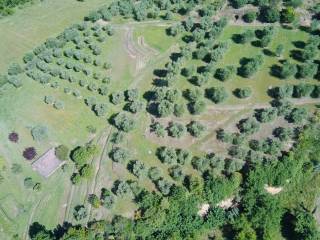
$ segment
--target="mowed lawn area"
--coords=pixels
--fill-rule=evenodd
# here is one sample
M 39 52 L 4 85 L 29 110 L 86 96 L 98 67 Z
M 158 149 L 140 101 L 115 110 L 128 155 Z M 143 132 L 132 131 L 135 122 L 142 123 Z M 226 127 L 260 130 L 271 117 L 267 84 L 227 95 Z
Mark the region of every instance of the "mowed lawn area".
M 93 0 L 81 2 L 79 1 L 53 0 L 44 0 L 16 11 L 14 15 L 0 19 L 0 34 L 1 38 L 0 45 L 0 72 L 6 71 L 8 64 L 14 61 L 21 61 L 21 59 L 24 54 L 45 41 L 49 37 L 55 37 L 67 27 L 82 20 L 84 16 L 88 14 L 91 10 L 95 10 L 101 6 L 109 3 L 109 0 Z

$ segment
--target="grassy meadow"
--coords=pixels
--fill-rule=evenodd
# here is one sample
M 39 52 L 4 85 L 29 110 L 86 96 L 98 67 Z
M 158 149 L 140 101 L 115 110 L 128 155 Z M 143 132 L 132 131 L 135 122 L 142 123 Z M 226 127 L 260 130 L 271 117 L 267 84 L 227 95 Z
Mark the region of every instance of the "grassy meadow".
M 24 148 L 34 146 L 40 155 L 51 147 L 64 144 L 72 148 L 92 140 L 98 143 L 100 135 L 106 131 L 115 132 L 114 128 L 108 125 L 108 119 L 111 115 L 120 111 L 123 106 L 109 104 L 107 117 L 99 118 L 84 104 L 84 98 L 93 95 L 89 90 L 81 89 L 82 98 L 78 99 L 63 92 L 64 87 L 76 88 L 79 84 L 61 81 L 57 90 L 47 85 L 41 85 L 25 76 L 23 88 L 16 89 L 7 84 L 1 89 L 0 98 L 0 157 L 3 157 L 7 170 L 3 172 L 5 189 L 0 191 L 0 239 L 6 239 L 14 233 L 19 232 L 22 236 L 26 236 L 28 224 L 38 221 L 51 228 L 65 220 L 76 223 L 72 215 L 74 206 L 86 203 L 88 192 L 92 191 L 99 196 L 101 187 L 111 188 L 114 181 L 120 178 L 138 180 L 125 167 L 113 163 L 107 155 L 113 146 L 107 137 L 101 144 L 101 150 L 97 159 L 93 159 L 94 166 L 100 166 L 97 177 L 79 186 L 72 187 L 70 177 L 73 171 L 72 164 L 63 173 L 61 169 L 48 179 L 43 179 L 32 170 L 29 162 L 25 161 L 21 154 Z M 90 10 L 108 2 L 104 0 L 93 0 L 82 2 L 57 0 L 46 1 L 28 7 L 23 11 L 18 11 L 15 15 L 0 20 L 0 34 L 2 38 L 0 45 L 0 72 L 4 72 L 12 61 L 20 62 L 23 55 L 41 43 L 47 38 L 58 34 L 71 24 L 80 21 Z M 153 69 L 164 67 L 175 44 L 182 42 L 178 38 L 168 37 L 165 33 L 166 26 L 130 25 L 134 30 L 134 45 L 138 45 L 138 37 L 143 36 L 146 44 L 158 52 L 157 55 L 151 57 L 143 69 L 136 73 L 135 60 L 129 57 L 125 47 L 125 28 L 117 28 L 114 36 L 108 38 L 102 46 L 101 60 L 107 60 L 112 63 L 111 80 L 109 93 L 125 90 L 133 86 L 139 89 L 141 95 L 153 87 Z M 260 71 L 250 79 L 235 76 L 232 80 L 223 83 L 213 78 L 205 87 L 224 85 L 228 91 L 229 97 L 225 104 L 267 103 L 270 99 L 266 92 L 269 86 L 283 85 L 285 81 L 270 76 L 270 67 L 279 60 L 274 57 L 264 56 L 264 63 Z M 161 169 L 165 178 L 170 179 L 167 166 L 163 164 L 156 158 L 155 153 L 160 144 L 158 139 L 152 139 L 147 134 L 151 122 L 150 115 L 144 112 L 135 116 L 136 127 L 121 145 L 130 150 L 132 159 L 143 161 L 148 168 L 155 166 Z M 218 66 L 233 65 L 239 66 L 239 59 L 261 53 L 261 49 L 250 44 L 243 45 L 231 42 L 231 46 Z M 284 57 L 288 58 L 290 50 L 294 49 L 293 41 L 307 39 L 307 33 L 300 31 L 294 31 L 277 28 L 275 36 L 269 48 L 272 52 L 280 41 L 286 46 Z M 92 209 L 90 219 L 107 217 L 111 218 L 115 213 L 132 217 L 136 206 L 129 199 L 118 199 L 112 210 Z M 181 120 L 187 122 L 195 119 L 207 122 L 224 122 L 234 124 L 234 120 L 249 111 L 235 113 L 227 110 L 224 115 L 208 113 L 195 117 L 187 113 Z M 30 134 L 30 129 L 41 122 L 49 128 L 49 140 L 39 143 L 35 142 Z M 254 94 L 249 99 L 239 100 L 231 94 L 235 88 L 250 86 Z M 227 26 L 219 40 L 226 41 L 236 34 L 245 31 L 245 27 Z M 65 110 L 58 110 L 45 104 L 44 99 L 47 94 L 65 102 Z M 23 187 L 24 177 L 32 177 L 34 181 L 42 183 L 42 190 L 36 193 Z M 194 153 L 201 154 L 208 149 L 199 149 L 196 141 L 190 143 L 188 138 L 175 141 L 174 146 L 187 144 Z M 175 87 L 184 90 L 194 86 L 184 78 L 180 76 Z M 16 145 L 8 141 L 8 135 L 12 131 L 19 132 L 20 140 Z M 149 178 L 138 179 L 141 185 L 151 190 L 156 188 Z M 10 169 L 13 163 L 22 164 L 23 172 L 17 175 L 13 174 Z M 95 135 L 88 133 L 87 128 L 90 124 L 98 128 Z M 188 164 L 184 169 L 185 173 L 199 174 Z M 174 141 L 169 137 L 164 144 L 171 146 Z M 96 96 L 102 101 L 109 102 L 107 97 Z M 212 137 L 213 133 L 209 136 L 200 139 L 198 143 Z M 192 61 L 186 64 L 199 64 L 201 63 Z M 298 84 L 299 80 L 286 80 Z M 214 104 L 208 101 L 208 106 Z

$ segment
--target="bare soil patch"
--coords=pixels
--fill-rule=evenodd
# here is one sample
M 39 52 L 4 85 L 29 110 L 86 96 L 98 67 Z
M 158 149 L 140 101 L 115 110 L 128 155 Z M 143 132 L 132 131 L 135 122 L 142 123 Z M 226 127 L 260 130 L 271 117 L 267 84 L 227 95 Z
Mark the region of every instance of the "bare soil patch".
M 231 198 L 228 198 L 218 203 L 217 206 L 224 209 L 228 209 L 232 207 L 234 204 L 234 197 L 229 197 Z
M 210 208 L 210 205 L 207 203 L 205 203 L 201 205 L 199 211 L 197 213 L 199 216 L 204 217 L 205 217 L 208 212 Z
M 276 187 L 270 186 L 266 184 L 265 184 L 264 188 L 269 194 L 274 195 L 278 194 L 284 189 L 281 187 Z

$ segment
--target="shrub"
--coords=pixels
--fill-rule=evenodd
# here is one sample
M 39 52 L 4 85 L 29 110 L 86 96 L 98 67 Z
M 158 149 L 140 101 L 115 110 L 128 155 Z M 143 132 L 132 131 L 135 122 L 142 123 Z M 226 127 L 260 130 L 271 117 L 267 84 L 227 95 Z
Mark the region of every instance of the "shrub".
M 200 123 L 196 121 L 192 121 L 187 125 L 187 129 L 190 134 L 195 137 L 200 137 L 206 129 L 206 127 Z
M 93 177 L 94 171 L 93 167 L 92 166 L 88 164 L 84 164 L 81 168 L 79 172 L 81 177 L 87 179 L 91 179 Z
M 101 86 L 98 90 L 100 95 L 105 96 L 108 94 L 108 87 L 106 86 Z
M 212 101 L 217 104 L 217 103 L 221 103 L 221 102 L 225 101 L 228 96 L 228 95 L 224 87 L 211 87 L 213 88 L 206 89 L 206 94 L 207 98 L 208 98 Z
M 118 113 L 113 119 L 113 121 L 112 121 L 115 127 L 122 131 L 127 132 L 128 132 L 134 129 L 135 125 L 135 123 L 133 119 L 126 114 L 124 113 Z
M 244 63 L 243 63 L 239 69 L 239 74 L 240 74 L 244 77 L 248 78 L 253 76 L 259 69 L 260 67 L 263 63 L 263 57 L 262 55 L 258 55 L 253 58 L 245 59 Z
M 126 195 L 131 193 L 130 185 L 126 182 L 125 181 L 117 180 L 114 184 L 113 191 L 116 195 L 122 197 Z
M 75 163 L 77 167 L 79 167 L 85 164 L 87 161 L 98 153 L 98 148 L 96 145 L 88 144 L 89 145 L 81 146 L 80 146 L 74 149 L 71 154 L 71 158 Z
M 82 179 L 79 173 L 74 173 L 71 177 L 71 179 L 70 179 L 72 183 L 72 184 L 77 185 L 81 183 Z
M 297 84 L 299 85 L 295 85 L 293 89 L 293 93 L 292 96 L 296 98 L 307 97 L 309 97 L 313 91 L 314 89 L 314 85 L 308 84 Z
M 100 198 L 103 206 L 108 209 L 109 209 L 113 206 L 114 202 L 115 202 L 114 197 L 111 192 L 111 191 L 107 190 L 109 189 L 102 188 L 101 190 L 101 194 Z
M 22 171 L 22 166 L 20 164 L 14 163 L 13 165 L 12 163 L 11 169 L 12 173 L 17 174 L 21 173 Z
M 149 178 L 153 181 L 156 181 L 160 179 L 162 174 L 160 169 L 156 167 L 151 167 L 148 172 L 148 174 Z
M 231 143 L 233 139 L 232 134 L 231 134 L 227 132 L 223 129 L 219 129 L 215 132 L 217 133 L 216 136 L 217 139 L 225 143 Z
M 112 143 L 117 144 L 121 143 L 122 141 L 123 143 L 124 137 L 124 133 L 119 131 L 112 133 L 111 138 L 112 139 L 110 139 Z
M 161 102 L 157 104 L 157 114 L 161 117 L 167 117 L 173 113 L 174 111 L 174 104 L 167 100 L 162 100 Z
M 40 142 L 44 141 L 48 139 L 48 128 L 46 126 L 42 125 L 38 125 L 34 127 L 31 130 L 31 134 L 34 140 Z
M 98 103 L 93 106 L 93 110 L 96 114 L 96 115 L 100 117 L 100 116 L 104 116 L 107 112 L 107 105 L 103 103 Z
M 30 147 L 26 148 L 23 152 L 23 157 L 27 160 L 33 160 L 37 154 L 35 148 L 33 147 Z
M 176 152 L 177 158 L 177 162 L 182 165 L 188 164 L 191 161 L 192 155 L 188 150 L 184 149 L 177 149 Z
M 73 213 L 74 219 L 75 217 L 75 220 L 79 221 L 87 217 L 87 212 L 85 206 L 81 205 L 77 205 L 74 209 Z
M 19 137 L 18 133 L 14 132 L 11 132 L 8 137 L 8 139 L 12 142 L 17 143 L 19 141 Z
M 175 104 L 174 107 L 174 114 L 176 117 L 180 117 L 184 115 L 183 114 L 185 113 L 185 106 L 182 104 Z
M 275 52 L 276 56 L 278 57 L 282 56 L 282 55 L 284 51 L 284 45 L 282 44 L 280 44 L 276 47 Z
M 54 105 L 53 105 L 55 109 L 60 110 L 64 108 L 64 102 L 60 100 L 56 100 L 54 103 Z
M 170 122 L 167 131 L 168 129 L 168 135 L 175 138 L 179 138 L 183 136 L 184 134 L 185 136 L 186 129 L 184 125 L 179 123 Z
M 181 181 L 184 177 L 181 166 L 177 165 L 174 166 L 170 168 L 169 169 L 169 174 L 173 179 L 177 181 Z
M 276 98 L 277 99 L 291 98 L 293 93 L 294 86 L 286 84 L 281 86 L 273 88 L 271 92 L 272 97 Z
M 277 117 L 277 109 L 275 108 L 267 108 L 265 109 L 260 109 L 256 110 L 255 115 L 256 119 L 260 122 L 264 123 L 272 121 Z
M 169 195 L 173 184 L 166 180 L 161 178 L 162 179 L 159 179 L 156 183 L 158 190 L 165 196 Z
M 28 53 L 26 53 L 23 58 L 24 63 L 26 63 L 31 62 L 34 58 L 35 57 L 34 53 L 30 52 Z
M 117 93 L 112 93 L 110 96 L 110 100 L 113 104 L 117 105 L 123 103 L 125 101 L 125 97 L 123 93 L 124 92 L 115 92 Z
M 281 22 L 286 23 L 292 23 L 295 19 L 296 16 L 295 11 L 293 7 L 288 7 L 283 9 L 282 9 L 280 18 L 281 20 Z
M 258 122 L 253 118 L 248 118 L 240 121 L 238 125 L 239 130 L 243 133 L 250 134 L 252 134 L 256 132 L 260 129 L 260 126 Z
M 140 177 L 144 177 L 146 174 L 146 168 L 143 162 L 141 162 L 137 160 L 133 161 L 132 162 L 130 168 L 132 173 L 137 177 L 140 178 Z
M 75 89 L 73 92 L 73 95 L 78 98 L 81 98 L 81 92 L 79 90 Z
M 126 91 L 125 92 L 125 97 L 127 101 L 132 102 L 138 99 L 139 95 L 139 90 L 137 89 L 130 89 Z
M 278 9 L 274 7 L 270 6 L 270 7 L 265 6 L 267 7 L 262 7 L 260 11 L 260 19 L 265 22 L 272 23 L 278 22 L 280 19 L 280 14 Z
M 318 69 L 318 65 L 312 62 L 310 63 L 303 64 L 298 66 L 298 74 L 299 78 L 313 78 L 317 73 Z
M 92 205 L 93 208 L 99 208 L 101 204 L 100 199 L 94 194 L 90 194 L 88 198 L 88 202 Z
M 157 136 L 158 137 L 165 137 L 166 133 L 165 128 L 163 125 L 158 122 L 153 123 L 150 127 L 152 132 L 154 132 Z
M 135 113 L 140 112 L 144 107 L 144 103 L 141 101 L 135 100 L 137 101 L 135 101 L 128 103 L 128 105 L 126 107 L 130 112 Z
M 282 66 L 281 70 L 280 71 L 280 77 L 284 79 L 286 79 L 290 77 L 295 75 L 297 72 L 297 65 L 289 62 L 287 61 L 285 61 Z
M 251 93 L 252 95 L 252 90 L 248 87 L 244 88 L 241 88 L 243 89 L 239 88 L 235 89 L 234 94 L 239 98 L 246 98 L 250 97 Z
M 202 89 L 197 87 L 192 89 L 187 89 L 184 94 L 185 98 L 190 101 L 193 102 L 197 101 L 198 100 L 202 99 L 202 98 L 204 95 L 204 93 Z
M 22 85 L 22 80 L 16 76 L 8 76 L 7 78 L 8 82 L 16 88 L 20 88 L 23 84 Z
M 230 79 L 236 72 L 236 68 L 233 66 L 228 66 L 224 68 L 218 68 L 215 73 L 215 78 L 216 78 L 222 81 L 226 81 Z
M 194 168 L 195 169 L 201 172 L 204 172 L 209 169 L 210 165 L 210 164 L 209 160 L 205 157 L 194 157 L 192 160 L 192 165 Z
M 243 20 L 248 23 L 251 23 L 256 20 L 257 16 L 257 13 L 254 11 L 250 11 L 248 12 L 243 15 Z
M 8 70 L 8 74 L 11 75 L 16 75 L 20 74 L 24 72 L 23 68 L 17 63 L 13 63 L 9 65 Z
M 157 150 L 157 155 L 160 161 L 167 164 L 175 164 L 177 161 L 177 155 L 175 149 L 172 148 L 162 147 Z
M 117 148 L 112 149 L 110 153 L 110 157 L 114 162 L 118 162 L 124 164 L 125 164 L 129 157 L 129 152 L 125 149 L 119 147 L 115 147 Z
M 34 183 L 31 177 L 28 177 L 24 179 L 24 186 L 28 189 L 29 189 L 33 188 L 34 184 Z
M 253 30 L 249 29 L 250 30 L 247 30 L 240 35 L 239 38 L 239 42 L 243 44 L 251 42 L 255 37 L 255 34 Z
M 289 115 L 286 116 L 286 118 L 289 122 L 296 123 L 300 123 L 308 116 L 307 111 L 305 108 L 294 108 Z
M 197 100 L 197 101 L 189 103 L 188 107 L 191 114 L 195 115 L 199 115 L 200 114 L 204 111 L 206 107 L 206 103 L 202 100 Z
M 273 134 L 274 136 L 278 138 L 282 141 L 286 141 L 290 140 L 293 136 L 293 129 L 289 128 L 277 127 L 279 128 L 274 129 Z
M 68 160 L 69 156 L 69 150 L 67 146 L 63 145 L 59 145 L 59 146 L 55 148 L 55 154 L 58 159 L 63 161 Z
M 96 97 L 92 96 L 89 97 L 85 99 L 85 104 L 91 108 L 97 104 L 97 100 Z

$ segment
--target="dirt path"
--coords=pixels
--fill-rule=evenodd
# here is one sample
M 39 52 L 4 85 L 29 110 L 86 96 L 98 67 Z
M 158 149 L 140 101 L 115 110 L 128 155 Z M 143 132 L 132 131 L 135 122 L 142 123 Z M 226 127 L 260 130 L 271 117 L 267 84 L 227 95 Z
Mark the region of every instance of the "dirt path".
M 30 214 L 27 226 L 26 225 L 26 230 L 24 234 L 23 235 L 23 239 L 25 240 L 29 239 L 29 229 L 32 223 L 32 221 L 34 217 L 36 211 L 38 207 L 41 203 L 42 201 L 46 201 L 47 200 L 49 196 L 45 197 L 41 197 L 41 198 L 34 206 Z
M 87 192 L 87 195 L 96 193 L 97 191 L 97 182 L 98 178 L 101 173 L 101 164 L 103 160 L 104 157 L 106 156 L 107 148 L 110 138 L 112 130 L 112 128 L 110 125 L 109 129 L 106 130 L 106 134 L 107 132 L 106 138 L 103 138 L 103 144 L 101 141 L 102 150 L 100 156 L 96 158 L 98 160 L 98 164 L 96 164 L 94 176 L 93 181 L 91 184 L 91 185 Z M 89 203 L 88 210 L 88 217 L 89 221 L 91 219 L 92 211 L 92 207 Z
M 142 69 L 146 66 L 150 59 L 155 56 L 159 54 L 155 49 L 153 49 L 145 43 L 143 35 L 138 37 L 138 42 L 136 43 L 134 39 L 133 28 L 131 25 L 127 25 L 123 28 L 125 29 L 124 46 L 130 58 L 134 59 L 136 63 L 135 70 L 135 75 L 137 75 L 140 71 Z
M 267 103 L 251 104 L 253 103 L 249 104 L 237 105 L 214 105 L 208 106 L 207 110 L 212 111 L 239 111 L 248 109 L 252 109 L 267 108 L 271 106 L 269 105 L 271 104 Z M 298 106 L 310 104 L 315 104 L 319 103 L 320 105 L 320 99 L 302 98 L 304 99 L 290 99 L 289 101 L 294 105 Z
M 66 204 L 65 209 L 63 216 L 60 221 L 61 224 L 69 219 L 69 215 L 71 204 L 73 197 L 75 185 L 70 182 L 72 181 L 69 181 L 69 186 L 70 186 L 69 188 L 70 190 L 68 194 L 67 200 L 65 204 Z M 73 167 L 73 172 L 75 171 L 75 167 Z
M 61 222 L 67 221 L 71 221 L 71 218 L 73 217 L 70 216 L 72 209 L 71 209 L 74 198 L 75 192 L 85 192 L 84 196 L 87 197 L 87 194 L 89 190 L 89 183 L 87 182 L 88 183 L 84 183 L 79 186 L 75 186 L 75 185 L 71 183 L 71 189 L 70 189 L 66 203 L 65 202 L 66 206 L 63 221 Z M 103 133 L 105 133 L 107 129 L 107 128 L 103 130 L 101 134 L 98 138 L 98 141 L 97 139 L 98 145 L 101 141 L 104 142 L 101 140 L 104 136 Z M 94 158 L 91 160 L 91 164 L 93 164 Z M 84 199 L 84 203 L 85 201 L 87 199 Z M 75 166 L 74 169 L 72 170 L 75 170 Z M 84 189 L 81 188 L 86 188 Z M 79 201 L 80 203 L 80 198 Z

